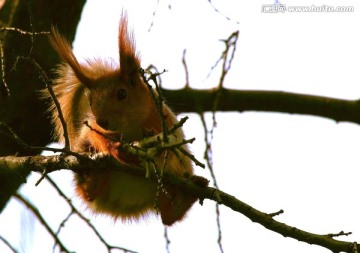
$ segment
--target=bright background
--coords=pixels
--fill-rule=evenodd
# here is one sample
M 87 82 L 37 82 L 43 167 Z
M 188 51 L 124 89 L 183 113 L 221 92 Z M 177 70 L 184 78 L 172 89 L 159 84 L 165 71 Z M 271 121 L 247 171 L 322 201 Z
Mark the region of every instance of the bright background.
M 80 58 L 103 57 L 118 60 L 117 39 L 118 23 L 122 8 L 128 9 L 129 23 L 133 27 L 144 68 L 152 63 L 159 68 L 169 70 L 163 77 L 164 87 L 174 89 L 181 88 L 185 82 L 184 70 L 181 62 L 183 50 L 187 49 L 186 57 L 192 88 L 206 89 L 217 86 L 219 68 L 207 78 L 211 69 L 223 50 L 224 44 L 219 40 L 226 39 L 234 31 L 239 30 L 240 34 L 233 66 L 225 80 L 225 87 L 237 89 L 279 90 L 357 100 L 360 96 L 360 38 L 359 34 L 360 14 L 360 3 L 356 1 L 280 1 L 287 5 L 305 5 L 354 6 L 354 13 L 261 13 L 263 4 L 274 4 L 272 0 L 242 1 L 212 1 L 213 5 L 231 21 L 215 11 L 208 1 L 150 1 L 88 0 L 74 45 L 75 54 Z M 360 241 L 360 207 L 358 203 L 360 158 L 359 152 L 360 126 L 352 123 L 339 123 L 323 118 L 272 113 L 217 113 L 217 126 L 212 144 L 214 168 L 220 188 L 261 211 L 272 213 L 282 209 L 286 212 L 275 219 L 307 231 L 322 234 L 353 231 L 353 235 L 341 239 L 349 241 Z M 321 253 L 330 251 L 287 238 L 267 230 L 242 215 L 222 206 L 220 212 L 224 252 L 308 252 Z M 206 200 L 203 206 L 195 205 L 185 221 L 169 229 L 170 252 L 218 252 L 214 202 Z M 154 217 L 138 223 L 126 224 L 86 213 L 110 243 L 141 252 L 166 252 L 161 221 Z M 20 252 L 52 252 L 53 241 L 36 219 L 16 201 L 12 200 L 0 217 L 0 233 L 19 248 Z M 67 205 L 44 180 L 37 188 L 34 184 L 40 175 L 34 174 L 20 190 L 38 207 L 55 231 L 69 211 Z M 78 252 L 107 252 L 92 232 L 76 218 L 72 218 L 61 233 L 62 240 L 69 249 Z M 198 158 L 202 159 L 204 151 L 204 131 L 197 115 L 190 113 L 190 119 L 184 126 L 187 137 L 197 137 L 192 149 Z M 62 171 L 50 174 L 69 196 L 73 196 L 71 172 Z M 210 178 L 208 171 L 197 168 L 197 174 Z M 0 243 L 0 252 L 9 252 L 7 248 Z M 207 122 L 211 125 L 211 114 L 206 114 Z M 80 204 L 74 198 L 74 202 L 83 210 Z

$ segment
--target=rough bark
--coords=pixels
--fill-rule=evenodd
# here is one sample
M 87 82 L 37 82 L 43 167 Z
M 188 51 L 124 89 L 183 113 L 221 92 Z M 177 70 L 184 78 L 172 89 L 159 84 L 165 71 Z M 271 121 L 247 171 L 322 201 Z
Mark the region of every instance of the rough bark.
M 28 144 L 36 146 L 46 145 L 50 141 L 51 126 L 44 113 L 46 105 L 38 99 L 37 91 L 45 86 L 39 78 L 39 73 L 27 59 L 31 58 L 38 62 L 51 77 L 51 70 L 58 62 L 58 58 L 50 46 L 46 35 L 37 35 L 33 36 L 21 34 L 15 31 L 2 31 L 0 33 L 0 40 L 2 41 L 4 56 L 3 60 L 4 74 L 1 70 L 1 76 L 5 78 L 10 94 L 8 95 L 2 81 L 0 87 L 0 120 L 12 128 Z M 51 1 L 43 0 L 14 0 L 6 2 L 0 11 L 0 28 L 11 27 L 31 32 L 50 31 L 51 25 L 55 25 L 65 34 L 69 35 L 69 39 L 73 39 L 85 0 L 55 0 Z M 22 174 L 20 181 L 18 175 L 0 174 L 0 212 L 12 194 L 26 178 L 27 174 Z M 4 130 L 0 128 L 0 156 L 13 155 L 34 155 L 31 151 L 22 149 L 10 138 L 4 136 Z

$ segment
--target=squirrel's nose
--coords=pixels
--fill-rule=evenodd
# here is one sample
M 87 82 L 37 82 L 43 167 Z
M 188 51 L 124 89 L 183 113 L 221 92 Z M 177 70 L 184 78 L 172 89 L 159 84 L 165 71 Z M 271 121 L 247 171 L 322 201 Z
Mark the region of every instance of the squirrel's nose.
M 97 119 L 96 122 L 99 126 L 105 129 L 107 129 L 109 126 L 109 121 L 105 119 Z

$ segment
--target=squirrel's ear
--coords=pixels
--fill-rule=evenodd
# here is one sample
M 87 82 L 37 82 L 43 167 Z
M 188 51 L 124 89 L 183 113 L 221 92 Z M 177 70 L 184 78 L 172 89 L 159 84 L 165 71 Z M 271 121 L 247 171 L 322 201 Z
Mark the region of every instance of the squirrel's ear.
M 76 58 L 70 46 L 70 44 L 59 32 L 55 27 L 51 27 L 51 33 L 49 38 L 50 42 L 53 47 L 57 52 L 63 61 L 64 61 L 70 65 L 76 76 L 80 81 L 82 83 L 86 86 L 90 86 L 92 82 L 91 78 L 84 72 L 87 71 L 83 69 L 79 63 Z
M 131 83 L 135 83 L 135 79 L 138 77 L 138 73 L 140 66 L 140 60 L 138 55 L 136 51 L 135 43 L 132 32 L 128 32 L 128 23 L 127 14 L 123 12 L 120 20 L 119 33 L 119 47 L 120 67 L 122 78 L 124 78 Z

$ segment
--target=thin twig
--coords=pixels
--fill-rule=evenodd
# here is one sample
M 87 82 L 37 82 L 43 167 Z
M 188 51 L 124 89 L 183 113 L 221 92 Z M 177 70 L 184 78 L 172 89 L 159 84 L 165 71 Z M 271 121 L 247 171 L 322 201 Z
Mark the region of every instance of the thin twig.
M 218 106 L 222 93 L 224 86 L 224 81 L 226 76 L 228 72 L 231 68 L 232 61 L 233 61 L 236 49 L 236 46 L 239 34 L 239 30 L 231 34 L 228 39 L 227 39 L 223 41 L 225 44 L 225 48 L 221 55 L 221 56 L 215 65 L 217 65 L 219 61 L 223 62 L 222 66 L 222 70 L 217 89 L 217 92 L 213 102 L 213 125 L 216 126 L 216 119 L 215 117 Z
M 70 150 L 71 145 L 67 128 L 67 124 L 64 118 L 59 101 L 58 101 L 54 92 L 52 88 L 52 83 L 51 81 L 46 74 L 43 68 L 32 58 L 28 58 L 33 65 L 37 70 L 39 74 L 39 76 L 42 81 L 46 86 L 54 103 L 58 113 L 59 118 L 61 122 L 63 129 L 63 133 L 65 141 L 65 148 L 69 149 Z
M 164 226 L 164 235 L 166 246 L 166 252 L 169 253 L 170 253 L 170 244 L 171 242 L 168 235 L 168 230 L 166 226 Z
M 159 146 L 158 145 L 163 141 L 163 137 L 162 133 L 160 133 L 154 136 L 146 137 L 142 140 L 141 141 L 141 145 L 139 145 L 140 143 L 136 146 L 144 148 Z M 177 122 L 168 130 L 169 135 L 169 139 L 174 139 L 175 141 L 177 140 L 175 132 L 178 128 L 182 127 L 189 117 L 186 116 L 182 118 Z M 192 141 L 196 139 L 194 138 L 193 138 Z
M 182 63 L 184 67 L 185 75 L 185 88 L 189 88 L 190 87 L 189 78 L 189 73 L 185 57 L 186 53 L 186 49 L 183 50 Z
M 228 72 L 231 68 L 232 61 L 233 61 L 236 49 L 237 42 L 239 37 L 239 31 L 235 31 L 230 35 L 228 39 L 222 41 L 225 43 L 225 48 L 222 54 L 223 65 L 222 66 L 222 73 L 220 77 L 219 84 L 219 88 L 223 88 L 224 84 L 224 79 Z
M 206 147 L 204 152 L 204 156 L 213 181 L 214 187 L 217 189 L 219 189 L 213 167 L 211 156 L 212 151 L 211 150 L 211 140 L 209 140 L 208 136 L 209 132 L 207 128 L 206 122 L 204 117 L 204 113 L 200 113 L 200 117 L 204 130 L 204 139 Z M 220 252 L 222 253 L 224 252 L 222 244 L 222 233 L 220 219 L 220 209 L 219 204 L 220 203 L 216 202 L 215 207 L 216 216 L 216 220 L 218 232 L 218 238 L 217 240 Z M 211 131 L 211 136 L 213 136 L 213 132 L 214 128 L 213 127 Z M 214 123 L 213 126 L 214 127 Z
M 35 30 L 33 24 L 33 20 L 31 8 L 31 1 L 27 0 L 27 4 L 29 16 L 30 30 L 32 31 L 25 31 L 21 29 L 13 27 L 0 27 L 0 32 L 16 32 L 22 35 L 30 35 L 31 45 L 29 52 L 29 56 L 28 57 L 33 59 L 34 53 L 34 45 L 35 35 L 47 35 L 51 32 L 43 31 L 39 32 L 35 32 Z M 0 52 L 1 64 L 2 78 L 2 82 L 4 86 L 8 96 L 10 95 L 10 91 L 7 84 L 5 76 L 6 76 L 5 71 L 4 54 L 4 50 L 3 45 L 1 40 L 0 43 Z M 15 68 L 18 60 L 20 58 L 17 58 L 13 68 Z
M 148 31 L 149 33 L 154 25 L 154 22 L 157 11 L 159 6 L 160 0 L 158 0 L 156 4 L 156 6 L 154 10 L 152 16 L 152 18 Z M 171 10 L 171 5 L 169 2 L 168 9 Z
M 241 22 L 233 20 L 229 17 L 222 13 L 212 2 L 212 0 L 208 0 L 209 4 L 211 5 L 215 12 L 216 12 L 222 16 L 229 21 L 234 22 L 237 24 L 241 24 L 239 23 Z
M 19 193 L 15 193 L 13 196 L 27 207 L 37 218 L 40 222 L 45 228 L 54 240 L 59 247 L 61 252 L 63 252 L 70 253 L 70 252 L 50 227 L 50 225 L 46 222 L 45 218 L 41 215 L 38 209 L 31 203 L 20 194 Z
M 157 10 L 158 9 L 160 0 L 157 0 L 156 6 L 154 10 L 152 15 L 152 19 L 149 27 L 148 32 L 150 32 L 154 24 L 154 22 Z
M 164 193 L 167 198 L 172 201 L 172 197 L 165 188 L 163 179 L 164 179 L 165 172 L 168 158 L 169 153 L 168 150 L 165 150 L 164 160 L 162 170 L 160 171 L 160 175 L 158 184 L 161 188 L 160 190 Z
M 165 71 L 161 73 L 160 72 L 156 66 L 152 64 L 150 64 L 145 70 L 146 73 L 157 73 L 156 77 L 157 79 L 157 81 L 160 87 L 162 87 L 162 81 L 161 74 L 167 71 L 163 70 Z
M 78 153 L 72 151 L 66 148 L 66 147 L 62 148 L 42 147 L 38 147 L 29 145 L 25 142 L 8 126 L 4 123 L 0 121 L 0 128 L 2 135 L 6 135 L 14 140 L 18 146 L 25 150 L 34 152 L 35 151 L 51 151 L 55 153 L 59 152 L 65 155 L 71 155 L 76 157 L 79 159 L 85 159 L 87 158 Z M 48 172 L 48 168 L 44 167 L 41 176 L 36 183 L 35 186 L 39 185 L 42 180 L 44 179 Z
M 204 129 L 204 140 L 206 147 L 204 153 L 204 157 L 207 162 L 207 165 L 209 169 L 213 182 L 215 188 L 219 189 L 214 171 L 213 170 L 212 162 L 211 155 L 212 157 L 211 145 L 211 141 L 208 136 L 209 132 L 207 128 L 207 125 L 204 117 L 204 113 L 200 113 L 199 115 Z
M 4 49 L 2 41 L 0 39 L 0 56 L 1 72 L 2 83 L 5 89 L 6 93 L 5 95 L 8 97 L 9 95 L 10 97 L 10 91 L 7 84 L 6 77 L 5 66 Z
M 186 116 L 182 118 L 176 123 L 168 130 L 169 134 L 170 134 L 174 133 L 177 129 L 182 127 L 184 124 L 189 118 L 190 117 Z
M 80 159 L 84 158 L 81 154 L 72 151 L 66 148 L 61 148 L 43 147 L 33 146 L 29 145 L 20 138 L 8 125 L 3 122 L 0 121 L 0 129 L 2 129 L 2 134 L 5 134 L 13 139 L 22 149 L 30 151 L 50 151 L 55 153 L 59 152 L 67 155 L 71 155 L 76 157 Z
M 352 232 L 348 232 L 340 231 L 340 232 L 335 234 L 331 233 L 330 234 L 326 234 L 326 236 L 328 236 L 332 238 L 342 236 L 348 236 L 352 234 Z
M 269 213 L 268 215 L 272 217 L 274 217 L 284 213 L 284 212 L 282 209 L 278 211 L 273 213 Z
M 152 160 L 150 161 L 148 161 L 147 164 L 150 164 L 152 165 L 155 177 L 156 177 L 157 188 L 156 191 L 155 200 L 155 204 L 154 208 L 155 208 L 157 214 L 158 214 L 160 205 L 159 198 L 160 200 L 160 194 L 161 192 L 165 194 L 165 195 L 170 201 L 172 198 L 172 196 L 167 192 L 165 188 L 163 179 L 164 171 L 160 171 L 160 174 L 156 163 Z M 150 165 L 146 165 L 148 166 Z
M 68 204 L 71 209 L 71 213 L 75 214 L 82 220 L 86 223 L 99 239 L 106 247 L 110 253 L 113 249 L 121 250 L 125 252 L 134 253 L 136 253 L 136 251 L 129 250 L 129 249 L 117 246 L 113 246 L 106 242 L 106 241 L 101 235 L 101 234 L 90 221 L 88 218 L 87 218 L 72 204 L 71 199 L 66 196 L 63 192 L 52 179 L 48 176 L 45 176 L 47 180 L 58 193 Z
M 182 147 L 186 144 L 192 143 L 196 138 L 188 139 L 184 139 L 180 141 L 176 142 L 170 142 L 166 143 L 161 140 L 163 140 L 162 133 L 160 134 L 150 137 L 144 139 L 143 141 L 135 143 L 123 143 L 120 147 L 121 150 L 131 155 L 133 155 L 144 161 L 153 161 L 155 157 L 161 154 L 165 151 L 173 151 L 177 150 L 181 151 L 184 155 L 188 157 L 197 165 L 203 168 L 206 166 L 199 161 L 191 154 L 184 149 Z M 176 136 L 170 135 L 168 136 L 172 140 L 176 140 Z
M 157 77 L 166 72 L 166 70 L 163 70 L 163 72 L 157 73 L 153 73 L 149 70 L 146 71 L 142 69 L 140 69 L 140 73 L 142 77 L 143 80 L 149 89 L 151 93 L 151 95 L 156 105 L 158 112 L 159 113 L 162 127 L 163 136 L 163 140 L 164 142 L 168 142 L 168 136 L 167 138 L 168 132 L 168 127 L 166 123 L 166 117 L 163 112 L 163 109 L 164 99 L 162 95 L 160 87 L 157 81 Z M 155 85 L 155 87 L 157 94 L 154 91 L 152 87 L 149 83 L 150 79 Z M 150 75 L 147 79 L 146 77 L 146 73 Z
M 206 166 L 197 159 L 196 158 L 196 157 L 183 148 L 181 147 L 176 148 L 181 151 L 184 155 L 190 158 L 195 164 L 196 165 L 202 168 L 206 168 L 204 167 Z
M 51 33 L 47 31 L 34 32 L 32 30 L 31 32 L 23 30 L 18 28 L 12 27 L 1 27 L 0 30 L 1 32 L 4 31 L 16 32 L 21 34 L 22 35 L 47 35 Z
M 30 35 L 31 45 L 29 52 L 29 58 L 34 59 L 34 43 L 35 45 L 34 36 L 35 31 L 34 29 L 32 13 L 31 2 L 31 0 L 27 0 L 27 5 L 29 16 L 29 21 L 31 33 Z
M 11 244 L 11 243 L 2 236 L 0 234 L 0 240 L 3 241 L 6 246 L 14 253 L 18 253 L 18 252 Z
M 169 134 L 174 132 L 177 129 L 184 124 L 188 117 L 181 119 L 178 123 L 173 125 L 169 130 L 166 121 L 166 117 L 163 113 L 163 107 L 164 99 L 162 95 L 162 92 L 158 84 L 156 78 L 160 75 L 167 71 L 165 70 L 159 73 L 153 73 L 148 70 L 140 69 L 140 73 L 143 80 L 150 90 L 153 99 L 157 107 L 158 113 L 159 111 L 161 121 L 162 129 L 162 139 L 160 138 L 165 144 L 169 142 Z M 199 161 L 191 154 L 181 147 L 186 143 L 190 143 L 195 140 L 195 138 L 188 140 L 184 140 L 179 143 L 169 145 L 157 146 L 162 153 L 162 151 L 176 148 L 193 161 L 198 166 L 203 168 L 206 166 Z M 152 87 L 149 83 L 149 79 L 153 81 L 156 87 L 157 94 L 153 91 Z M 146 77 L 146 73 L 150 75 L 147 79 Z
M 73 212 L 70 212 L 60 224 L 57 231 L 55 233 L 58 237 L 60 233 L 62 228 L 66 225 L 65 224 L 70 218 L 73 214 Z M 53 248 L 53 253 L 55 252 L 56 247 L 56 243 L 54 243 Z

